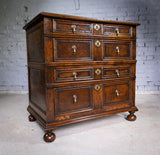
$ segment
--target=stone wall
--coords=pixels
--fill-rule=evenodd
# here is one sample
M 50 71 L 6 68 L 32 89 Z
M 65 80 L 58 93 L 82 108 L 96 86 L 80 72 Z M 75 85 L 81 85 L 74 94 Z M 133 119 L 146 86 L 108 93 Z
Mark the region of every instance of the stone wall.
M 25 24 L 40 12 L 51 12 L 63 14 L 75 15 L 109 20 L 127 21 L 138 22 L 142 24 L 137 29 L 137 70 L 136 75 L 137 79 L 136 86 L 137 91 L 155 91 L 160 92 L 160 25 L 159 19 L 160 13 L 160 5 L 159 0 L 1 0 L 0 3 L 1 8 L 0 11 L 0 78 L 0 90 L 8 90 L 12 91 L 19 90 L 28 90 L 27 73 L 27 68 L 26 45 L 25 32 L 22 28 Z

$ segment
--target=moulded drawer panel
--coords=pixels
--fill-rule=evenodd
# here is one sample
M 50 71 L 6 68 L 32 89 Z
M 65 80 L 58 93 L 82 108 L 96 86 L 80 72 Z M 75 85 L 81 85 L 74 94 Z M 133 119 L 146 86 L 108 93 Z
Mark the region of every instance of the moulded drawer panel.
M 82 39 L 84 40 L 74 39 L 54 39 L 55 58 L 55 61 L 60 61 L 71 60 L 75 61 L 73 60 L 92 60 L 92 53 L 93 55 L 92 48 L 92 40 L 88 40 Z
M 116 84 L 108 85 L 104 85 L 103 93 L 104 101 L 104 105 L 107 105 L 113 103 L 124 102 L 129 100 L 129 90 L 130 88 L 129 83 L 125 83 L 121 84 Z
M 104 29 L 103 33 L 105 36 L 116 37 L 131 37 L 132 35 L 131 31 L 131 27 L 130 26 L 118 25 L 105 24 L 103 28 Z
M 92 31 L 92 27 L 93 27 L 91 23 L 85 22 L 76 21 L 64 20 L 58 19 L 54 19 L 53 24 L 53 32 L 60 33 L 78 34 L 90 34 L 94 33 Z
M 55 71 L 56 75 L 56 82 L 71 81 L 77 81 L 86 80 L 90 80 L 94 78 L 93 75 L 93 68 L 79 68 L 63 69 L 59 69 L 57 68 L 55 69 L 56 73 Z
M 115 42 L 110 42 L 105 41 L 103 42 L 104 48 L 103 60 L 104 59 L 131 59 L 131 42 L 121 42 L 123 41 Z
M 56 90 L 57 101 L 56 105 L 57 109 L 57 115 L 61 115 L 59 114 L 78 112 L 86 110 L 91 110 L 93 108 L 92 97 L 92 87 L 90 86 L 82 86 L 74 88 L 70 87 L 58 88 Z
M 129 77 L 131 75 L 130 70 L 131 70 L 130 67 L 113 67 L 111 68 L 103 68 L 103 78 L 116 78 Z

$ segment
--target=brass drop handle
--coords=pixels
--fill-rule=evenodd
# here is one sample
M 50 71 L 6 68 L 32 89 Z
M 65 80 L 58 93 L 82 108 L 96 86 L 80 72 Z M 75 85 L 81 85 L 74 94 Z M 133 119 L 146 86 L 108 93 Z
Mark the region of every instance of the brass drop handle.
M 118 46 L 117 46 L 116 45 L 116 50 L 119 56 L 120 50 Z
M 116 28 L 115 30 L 116 32 L 117 37 L 119 34 L 120 33 L 118 28 Z
M 77 49 L 76 45 L 73 45 L 72 47 L 74 55 L 76 54 L 76 49 Z
M 120 91 L 116 89 L 115 92 L 117 97 L 120 95 L 119 92 Z
M 76 25 L 71 25 L 71 27 L 74 34 L 76 31 Z
M 76 80 L 77 78 L 77 73 L 75 72 L 73 72 L 74 79 Z
M 120 77 L 120 74 L 118 69 L 116 69 L 115 72 L 117 75 L 117 77 Z
M 76 103 L 77 101 L 77 95 L 73 95 L 73 102 Z

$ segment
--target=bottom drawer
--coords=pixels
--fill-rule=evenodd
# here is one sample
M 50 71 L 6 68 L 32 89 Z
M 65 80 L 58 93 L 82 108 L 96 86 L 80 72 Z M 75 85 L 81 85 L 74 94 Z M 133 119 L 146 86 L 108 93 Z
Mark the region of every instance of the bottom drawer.
M 109 85 L 104 85 L 104 93 L 103 91 L 104 99 L 104 104 L 108 105 L 109 104 L 118 102 L 127 101 L 129 100 L 129 86 L 126 82 L 126 84 L 119 84 L 111 85 L 107 86 Z
M 128 82 L 124 82 L 109 84 L 104 84 L 103 87 L 103 106 L 101 107 L 106 108 L 104 109 L 108 111 L 111 110 L 125 108 L 131 106 L 131 92 L 132 94 L 131 89 L 132 89 L 131 82 L 132 81 L 126 81 Z
M 56 121 L 60 121 L 73 118 L 85 116 L 93 114 L 100 113 L 107 111 L 117 110 L 131 107 L 133 102 L 134 90 L 133 88 L 134 84 L 134 80 L 127 80 L 129 79 L 121 81 L 120 80 L 100 82 L 96 83 L 97 82 L 93 82 L 90 84 L 83 84 L 83 85 L 80 83 L 76 85 L 70 86 L 66 85 L 65 87 L 64 85 L 56 88 L 54 88 L 55 98 L 53 99 L 55 104 L 54 116 Z
M 58 120 L 60 119 L 64 119 L 63 117 L 59 117 L 60 115 L 64 115 L 65 114 L 70 115 L 83 112 L 91 111 L 93 109 L 92 94 L 92 87 L 91 85 L 87 86 L 89 85 L 85 86 L 81 86 L 73 87 L 67 86 L 69 87 L 63 87 L 57 88 L 55 89 L 56 95 L 56 116 Z

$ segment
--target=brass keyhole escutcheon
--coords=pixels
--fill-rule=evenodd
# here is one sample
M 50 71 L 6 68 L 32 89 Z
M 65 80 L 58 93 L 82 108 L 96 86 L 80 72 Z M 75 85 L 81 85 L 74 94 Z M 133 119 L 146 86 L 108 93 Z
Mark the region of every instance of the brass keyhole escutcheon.
M 95 23 L 94 28 L 97 32 L 100 28 L 100 25 L 96 24 Z
M 97 47 L 100 47 L 101 46 L 101 42 L 97 40 L 95 43 L 96 48 Z
M 77 101 L 77 95 L 73 95 L 73 102 L 76 103 Z
M 94 87 L 97 92 L 100 88 L 100 86 L 99 85 L 95 85 L 95 87 Z
M 76 25 L 71 25 L 71 27 L 74 34 L 76 31 Z
M 116 28 L 115 30 L 116 32 L 117 37 L 119 34 L 120 33 L 118 28 Z
M 77 49 L 76 45 L 73 45 L 72 47 L 74 55 L 76 54 L 76 49 Z
M 100 75 L 101 74 L 101 70 L 100 69 L 96 69 L 95 71 L 96 75 Z

